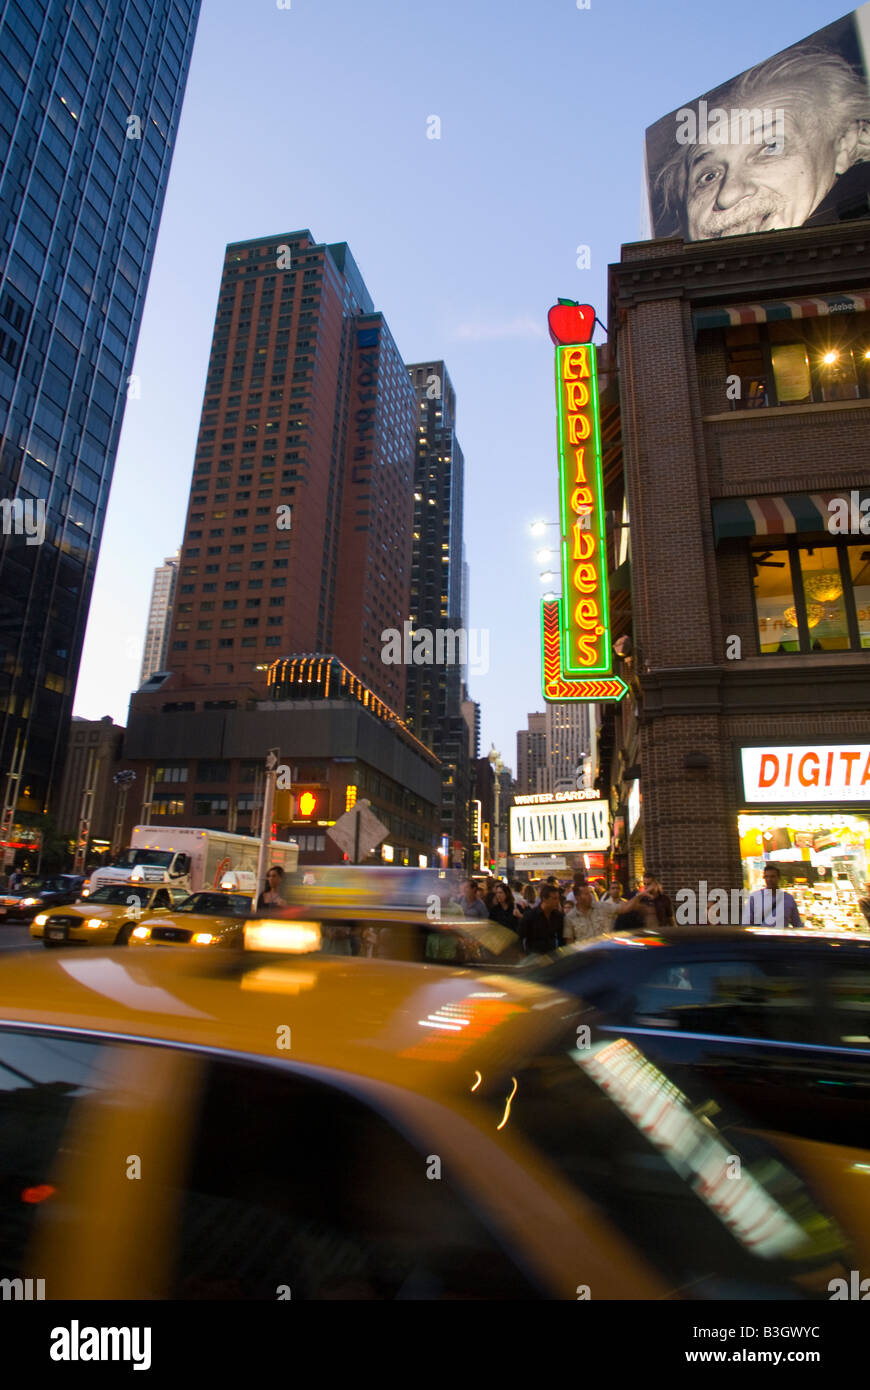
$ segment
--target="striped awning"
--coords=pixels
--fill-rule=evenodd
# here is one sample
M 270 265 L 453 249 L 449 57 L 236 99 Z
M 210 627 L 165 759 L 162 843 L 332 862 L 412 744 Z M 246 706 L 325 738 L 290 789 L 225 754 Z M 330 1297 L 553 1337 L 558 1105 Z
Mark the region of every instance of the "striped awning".
M 696 333 L 703 329 L 838 314 L 851 314 L 870 310 L 870 290 L 864 292 L 760 303 L 704 308 L 693 313 L 694 328 Z
M 831 513 L 827 504 L 833 499 L 844 499 L 850 506 L 853 499 L 858 505 L 870 496 L 870 488 L 841 491 L 819 494 L 805 494 L 717 500 L 712 503 L 712 515 L 715 543 L 728 538 L 765 536 L 827 531 Z

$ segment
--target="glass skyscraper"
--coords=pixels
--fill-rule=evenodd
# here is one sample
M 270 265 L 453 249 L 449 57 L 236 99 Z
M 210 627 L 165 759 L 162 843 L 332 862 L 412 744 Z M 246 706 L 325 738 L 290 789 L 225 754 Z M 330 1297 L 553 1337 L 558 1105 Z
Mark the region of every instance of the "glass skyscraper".
M 137 394 L 131 369 L 191 55 L 201 0 L 8 0 L 0 6 L 0 518 L 0 794 L 4 805 L 1 839 L 14 811 L 41 812 L 59 783 L 102 528 L 126 399 Z

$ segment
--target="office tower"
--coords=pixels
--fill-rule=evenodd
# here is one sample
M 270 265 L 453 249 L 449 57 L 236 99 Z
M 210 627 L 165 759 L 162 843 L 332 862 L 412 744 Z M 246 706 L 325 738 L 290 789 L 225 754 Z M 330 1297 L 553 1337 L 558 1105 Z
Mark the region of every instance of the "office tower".
M 277 747 L 295 788 L 277 794 L 273 815 L 282 834 L 295 836 L 305 863 L 339 862 L 342 853 L 326 832 L 358 793 L 369 799 L 390 835 L 378 857 L 397 864 L 428 864 L 438 842 L 440 778 L 439 759 L 404 724 L 403 631 L 409 608 L 417 396 L 383 316 L 377 312 L 346 244 L 317 244 L 306 229 L 231 245 L 226 251 L 185 531 L 165 675 L 155 675 L 132 697 L 125 752 L 141 794 L 131 812 L 171 822 L 237 830 L 251 824 L 266 750 Z M 307 813 L 296 793 L 301 785 L 311 792 Z
M 591 704 L 579 703 L 548 703 L 545 716 L 546 730 L 547 786 L 543 790 L 554 792 L 576 789 L 580 765 L 588 765 L 590 757 L 594 761 L 597 707 Z
M 468 727 L 462 710 L 469 641 L 464 609 L 467 598 L 467 569 L 463 563 L 463 512 L 464 458 L 456 436 L 456 396 L 443 360 L 411 365 L 408 370 L 416 388 L 419 407 L 414 485 L 413 558 L 411 576 L 410 624 L 415 632 L 428 631 L 434 646 L 434 660 L 408 666 L 407 705 L 409 724 L 420 738 L 442 761 L 442 834 L 466 846 L 469 839 L 468 817 L 472 772 L 468 751 Z
M 550 790 L 547 779 L 547 714 L 542 712 L 529 714 L 527 718 L 527 729 L 518 731 L 517 736 L 517 790 L 519 794 L 532 794 Z
M 166 558 L 163 565 L 155 569 L 140 678 L 140 686 L 153 674 L 165 670 L 171 617 L 176 587 L 180 551 L 173 556 Z
M 394 711 L 404 710 L 405 666 L 382 660 L 384 630 L 401 631 L 409 602 L 413 443 L 417 413 L 415 393 L 386 323 L 376 311 L 347 245 L 316 244 L 307 229 L 229 245 L 225 255 L 185 532 L 168 659 L 175 687 L 251 683 L 266 691 L 264 668 L 279 657 L 306 652 L 333 653 Z
M 40 813 L 59 786 L 100 539 L 127 394 L 136 395 L 132 365 L 201 0 L 75 0 L 50 5 L 12 2 L 0 10 L 0 436 L 0 494 L 4 520 L 0 538 L 0 790 L 5 800 L 0 833 L 11 824 L 16 810 Z

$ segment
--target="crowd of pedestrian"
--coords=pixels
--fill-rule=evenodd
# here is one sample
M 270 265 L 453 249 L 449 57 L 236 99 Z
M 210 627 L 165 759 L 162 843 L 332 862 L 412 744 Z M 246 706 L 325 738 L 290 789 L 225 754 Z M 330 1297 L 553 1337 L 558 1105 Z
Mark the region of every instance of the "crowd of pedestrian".
M 460 901 L 464 915 L 469 918 L 491 920 L 515 932 L 524 954 L 546 954 L 566 945 L 595 938 L 616 930 L 655 930 L 674 923 L 673 908 L 655 871 L 645 871 L 640 887 L 627 899 L 623 894 L 622 884 L 614 881 L 606 889 L 603 882 L 591 883 L 583 872 L 575 873 L 572 880 L 562 882 L 554 875 L 535 883 L 522 884 L 518 879 L 507 883 L 492 877 L 482 880 L 470 878 L 463 882 Z

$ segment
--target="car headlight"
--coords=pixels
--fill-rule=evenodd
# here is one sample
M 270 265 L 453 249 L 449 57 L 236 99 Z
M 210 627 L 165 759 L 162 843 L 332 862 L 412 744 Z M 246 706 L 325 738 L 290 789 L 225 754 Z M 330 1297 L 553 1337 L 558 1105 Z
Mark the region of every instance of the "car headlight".
M 140 940 L 146 940 L 150 935 L 150 929 L 144 926 L 140 926 L 134 928 L 131 934 L 134 937 Z
M 34 919 L 34 924 L 43 927 L 47 924 L 48 918 L 47 914 L 38 914 Z
M 38 905 L 41 899 L 34 897 L 29 897 L 21 900 L 19 905 L 26 906 L 31 906 Z
M 192 944 L 205 945 L 211 945 L 219 939 L 216 935 L 206 932 L 200 932 L 194 934 L 192 938 Z
M 83 899 L 89 897 L 90 889 L 86 886 L 84 886 L 81 891 L 81 896 Z
M 86 928 L 95 929 L 102 927 L 104 923 L 101 919 L 87 919 L 85 923 Z
M 130 876 L 130 882 L 141 882 L 143 877 L 141 866 L 136 868 L 134 868 Z

